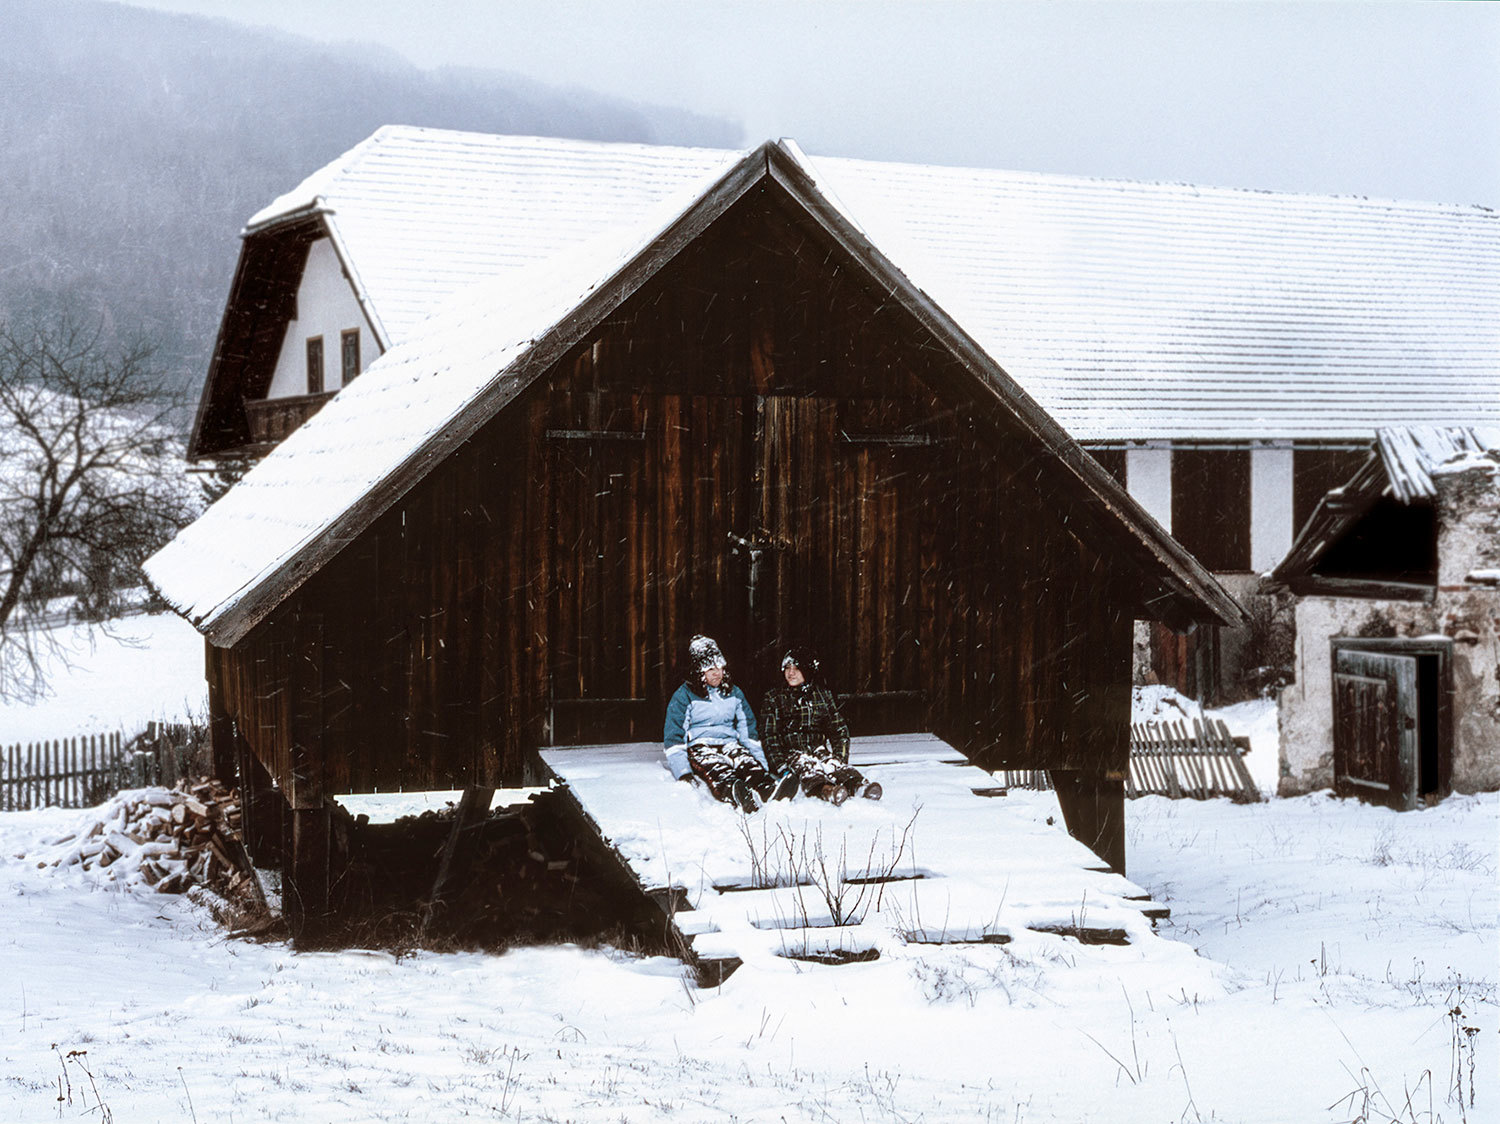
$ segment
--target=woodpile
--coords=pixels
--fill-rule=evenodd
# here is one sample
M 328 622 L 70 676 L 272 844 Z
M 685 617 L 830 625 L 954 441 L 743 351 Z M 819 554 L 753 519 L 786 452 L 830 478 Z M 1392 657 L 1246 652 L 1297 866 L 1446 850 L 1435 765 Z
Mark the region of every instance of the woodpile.
M 239 793 L 207 777 L 198 783 L 170 789 L 155 787 L 124 792 L 91 813 L 72 833 L 50 840 L 47 851 L 36 856 L 39 866 L 79 866 L 113 881 L 149 888 L 162 893 L 181 893 L 200 885 L 245 908 L 266 909 L 264 893 L 241 839 Z

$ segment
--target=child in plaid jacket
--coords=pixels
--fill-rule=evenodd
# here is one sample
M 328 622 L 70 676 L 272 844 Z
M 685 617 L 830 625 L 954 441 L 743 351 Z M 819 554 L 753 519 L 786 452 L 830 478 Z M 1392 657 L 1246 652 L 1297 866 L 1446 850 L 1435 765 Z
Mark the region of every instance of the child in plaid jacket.
M 839 803 L 855 792 L 871 799 L 880 799 L 881 788 L 848 764 L 850 737 L 848 728 L 831 691 L 816 681 L 820 666 L 816 656 L 806 649 L 794 648 L 786 653 L 781 666 L 787 684 L 768 691 L 763 705 L 761 729 L 762 742 L 771 771 L 779 772 L 789 769 L 796 774 L 804 793 Z

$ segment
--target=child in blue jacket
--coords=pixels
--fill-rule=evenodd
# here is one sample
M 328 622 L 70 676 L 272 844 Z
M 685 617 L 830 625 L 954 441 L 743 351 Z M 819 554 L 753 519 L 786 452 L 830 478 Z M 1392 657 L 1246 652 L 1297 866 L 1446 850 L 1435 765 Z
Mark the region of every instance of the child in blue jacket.
M 689 673 L 669 702 L 664 723 L 664 740 L 667 767 L 679 781 L 703 780 L 716 800 L 729 802 L 750 813 L 767 800 L 789 798 L 796 790 L 796 777 L 789 773 L 777 778 L 770 774 L 759 742 L 755 717 L 742 691 L 731 683 L 722 651 L 712 638 L 697 634 L 689 644 Z

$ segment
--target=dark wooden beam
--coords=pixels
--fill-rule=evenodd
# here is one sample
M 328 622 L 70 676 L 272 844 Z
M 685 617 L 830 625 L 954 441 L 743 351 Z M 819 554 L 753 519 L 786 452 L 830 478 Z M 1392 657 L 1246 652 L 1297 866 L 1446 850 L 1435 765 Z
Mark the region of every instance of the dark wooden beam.
M 233 720 L 226 709 L 222 681 L 222 661 L 213 645 L 205 642 L 205 667 L 208 691 L 209 731 L 213 772 L 216 778 L 227 786 L 234 786 L 238 771 L 238 758 Z
M 1435 600 L 1436 590 L 1435 585 L 1374 579 L 1328 577 L 1314 574 L 1307 574 L 1287 579 L 1285 584 L 1294 594 L 1367 599 L 1415 601 L 1431 603 Z
M 1126 870 L 1126 851 L 1124 813 L 1124 775 L 1122 771 L 1053 770 L 1050 774 L 1069 833 L 1088 846 L 1116 872 L 1124 874 Z

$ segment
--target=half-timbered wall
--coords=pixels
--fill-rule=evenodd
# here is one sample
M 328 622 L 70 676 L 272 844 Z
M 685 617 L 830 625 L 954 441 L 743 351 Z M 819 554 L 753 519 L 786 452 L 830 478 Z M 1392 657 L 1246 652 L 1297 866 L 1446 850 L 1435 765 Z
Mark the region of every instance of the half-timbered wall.
M 1061 500 L 1054 454 L 1021 432 L 1001 402 L 897 306 L 870 290 L 767 188 L 744 200 L 628 301 L 588 340 L 435 470 L 209 670 L 239 731 L 283 787 L 304 793 L 516 783 L 529 746 L 657 738 L 685 639 L 696 630 L 717 636 L 754 702 L 775 671 L 779 644 L 808 639 L 822 651 L 833 687 L 849 695 L 855 729 L 931 729 L 990 764 L 1119 770 L 1126 760 L 1131 620 L 1142 598 L 1089 529 L 1091 516 Z

